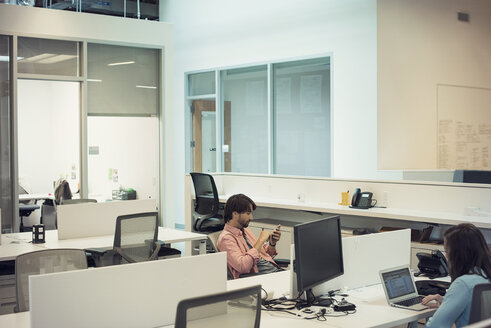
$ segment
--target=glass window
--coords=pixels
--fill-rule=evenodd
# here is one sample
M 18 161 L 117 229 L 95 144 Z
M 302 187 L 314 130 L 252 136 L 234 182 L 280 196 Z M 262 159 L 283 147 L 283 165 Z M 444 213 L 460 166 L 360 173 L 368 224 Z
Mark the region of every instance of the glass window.
M 159 78 L 160 67 L 159 62 L 159 51 L 155 49 L 138 48 L 97 44 L 88 44 L 88 111 L 89 115 L 159 115 L 159 93 L 160 89 Z
M 274 173 L 281 174 L 315 176 L 330 176 L 331 169 L 330 150 L 330 62 L 328 58 L 283 63 L 274 65 L 274 100 L 275 148 Z
M 224 172 L 268 173 L 268 108 L 267 77 L 267 65 L 227 70 L 221 72 L 223 104 L 223 149 Z
M 191 96 L 210 95 L 216 93 L 215 74 L 216 72 L 212 71 L 210 72 L 191 74 L 188 75 L 188 88 L 189 86 L 188 95 Z
M 10 80 L 9 67 L 10 63 L 9 56 L 10 54 L 9 37 L 0 35 L 0 198 L 1 220 L 1 229 L 3 230 L 11 228 L 14 215 L 11 200 L 11 190 L 12 186 L 11 175 L 11 148 L 10 109 Z
M 79 58 L 80 58 L 78 42 L 34 38 L 18 37 L 18 73 L 40 74 L 70 76 L 80 76 L 80 71 Z
M 111 117 L 93 116 L 88 118 L 87 126 L 88 142 L 88 182 L 89 198 L 95 198 L 101 200 L 112 199 L 112 190 L 133 188 L 138 199 L 159 198 L 159 117 Z
M 80 124 L 79 120 L 80 114 L 80 82 L 43 81 L 39 80 L 24 80 L 20 79 L 17 84 L 18 88 L 18 152 L 19 184 L 30 193 L 43 194 L 54 192 L 54 184 L 58 179 L 63 178 L 67 180 L 73 195 L 79 190 L 80 172 Z M 24 219 L 24 225 L 31 226 L 39 217 L 40 211 L 35 211 L 28 217 Z

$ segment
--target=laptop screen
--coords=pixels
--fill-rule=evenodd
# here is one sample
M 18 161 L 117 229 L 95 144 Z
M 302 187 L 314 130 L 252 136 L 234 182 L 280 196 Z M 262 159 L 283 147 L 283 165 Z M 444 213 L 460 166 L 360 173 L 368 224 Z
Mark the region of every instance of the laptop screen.
M 383 281 L 385 285 L 389 299 L 392 299 L 411 294 L 415 292 L 414 284 L 411 277 L 411 274 L 408 268 L 400 269 L 388 272 L 382 274 Z

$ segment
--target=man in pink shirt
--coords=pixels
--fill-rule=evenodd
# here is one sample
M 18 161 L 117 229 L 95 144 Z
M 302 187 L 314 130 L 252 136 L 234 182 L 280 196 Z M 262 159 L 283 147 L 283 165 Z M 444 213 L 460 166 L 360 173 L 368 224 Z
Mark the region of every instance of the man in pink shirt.
M 230 197 L 227 201 L 225 208 L 224 219 L 226 224 L 218 240 L 218 250 L 227 252 L 227 259 L 228 267 L 234 278 L 238 278 L 241 274 L 250 273 L 269 273 L 283 270 L 274 262 L 273 258 L 278 253 L 275 247 L 277 242 L 280 238 L 281 234 L 279 225 L 271 234 L 269 231 L 263 230 L 257 239 L 247 227 L 253 219 L 252 213 L 256 208 L 255 204 L 248 196 L 241 194 L 237 194 Z

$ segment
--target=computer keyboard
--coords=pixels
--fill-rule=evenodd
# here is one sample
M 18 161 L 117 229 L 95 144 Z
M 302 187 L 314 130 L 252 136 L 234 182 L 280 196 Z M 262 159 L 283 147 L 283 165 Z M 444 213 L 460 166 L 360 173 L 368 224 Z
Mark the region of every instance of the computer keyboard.
M 417 296 L 417 297 L 409 299 L 395 303 L 395 304 L 405 306 L 410 306 L 421 303 L 423 296 Z

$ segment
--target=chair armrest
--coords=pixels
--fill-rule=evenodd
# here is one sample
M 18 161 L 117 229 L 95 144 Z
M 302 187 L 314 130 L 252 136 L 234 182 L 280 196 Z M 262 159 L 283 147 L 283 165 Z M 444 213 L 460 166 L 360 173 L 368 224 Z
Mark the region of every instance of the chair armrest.
M 89 249 L 84 249 L 85 252 L 93 255 L 97 255 L 101 256 L 105 254 L 109 250 L 102 248 L 91 248 Z
M 288 267 L 289 263 L 290 265 L 290 260 L 288 259 L 277 259 L 275 258 L 274 260 L 276 264 L 277 264 L 281 267 L 283 268 Z

